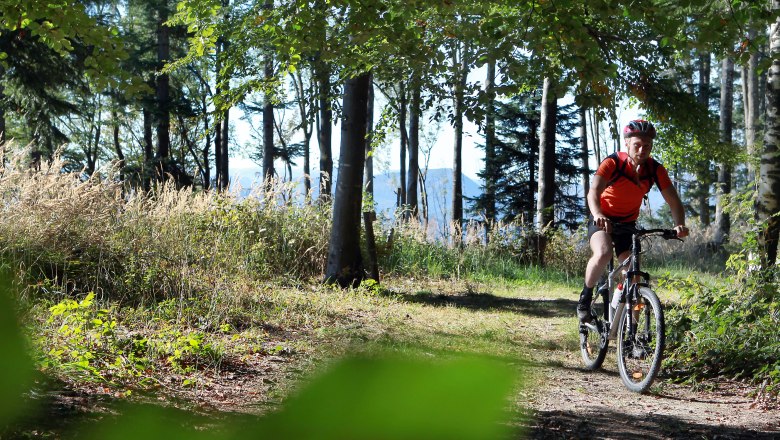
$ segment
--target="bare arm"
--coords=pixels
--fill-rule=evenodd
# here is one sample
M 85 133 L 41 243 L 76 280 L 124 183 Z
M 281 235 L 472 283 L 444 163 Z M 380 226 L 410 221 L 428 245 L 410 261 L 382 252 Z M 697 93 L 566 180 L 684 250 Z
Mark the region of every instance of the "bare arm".
M 688 230 L 685 224 L 685 213 L 683 205 L 676 190 L 673 185 L 671 185 L 661 192 L 664 199 L 670 208 L 672 217 L 675 224 L 675 230 L 677 230 L 678 237 L 684 237 L 688 235 Z
M 588 206 L 596 224 L 599 228 L 604 229 L 607 233 L 611 232 L 611 225 L 609 221 L 602 211 L 600 199 L 601 195 L 607 186 L 607 180 L 603 177 L 599 175 L 594 175 L 591 181 L 590 188 L 587 195 Z

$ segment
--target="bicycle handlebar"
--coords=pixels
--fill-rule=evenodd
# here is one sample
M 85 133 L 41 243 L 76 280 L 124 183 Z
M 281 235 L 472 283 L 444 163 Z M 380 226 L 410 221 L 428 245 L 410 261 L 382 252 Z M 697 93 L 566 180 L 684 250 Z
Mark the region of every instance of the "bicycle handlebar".
M 638 237 L 650 235 L 658 235 L 666 240 L 675 239 L 682 241 L 683 240 L 677 237 L 677 231 L 673 229 L 646 229 L 638 228 L 631 224 L 614 222 L 616 223 L 612 223 L 613 231 L 616 229 L 631 233 L 638 236 Z

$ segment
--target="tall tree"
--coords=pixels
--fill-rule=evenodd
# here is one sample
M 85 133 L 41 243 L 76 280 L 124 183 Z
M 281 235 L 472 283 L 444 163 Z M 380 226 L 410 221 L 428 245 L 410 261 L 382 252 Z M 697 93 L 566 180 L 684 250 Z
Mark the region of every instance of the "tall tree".
M 706 159 L 702 159 L 697 163 L 696 177 L 698 184 L 696 192 L 700 223 L 705 227 L 710 225 L 710 162 Z M 711 65 L 711 54 L 706 51 L 700 55 L 699 66 L 699 87 L 698 96 L 700 104 L 706 109 L 709 109 Z
M 733 121 L 733 103 L 734 93 L 733 89 L 734 75 L 734 63 L 730 57 L 725 57 L 722 62 L 720 108 L 720 141 L 728 145 L 732 143 Z M 730 232 L 730 217 L 724 208 L 728 196 L 731 192 L 732 180 L 732 167 L 728 160 L 719 164 L 717 188 L 716 192 L 717 198 L 715 222 L 715 230 L 713 240 L 715 244 L 720 245 L 725 243 Z
M 370 84 L 370 73 L 364 73 L 347 80 L 344 91 L 339 170 L 333 207 L 333 221 L 325 276 L 326 282 L 336 283 L 343 287 L 356 286 L 364 277 L 360 246 L 360 227 L 362 207 L 362 181 L 364 168 L 368 91 Z
M 486 88 L 487 98 L 485 120 L 485 147 L 484 206 L 484 216 L 488 226 L 496 220 L 497 213 L 496 208 L 496 144 L 495 121 L 495 102 L 496 98 L 495 87 L 496 74 L 495 70 L 497 62 L 493 59 L 489 59 L 487 65 Z
M 320 173 L 319 184 L 319 199 L 323 202 L 331 199 L 331 183 L 333 176 L 332 139 L 333 111 L 332 112 L 331 93 L 330 67 L 323 60 L 319 60 L 314 63 L 318 87 L 318 117 L 317 132 L 320 157 L 319 162 Z
M 758 64 L 759 53 L 757 47 L 753 47 L 747 63 L 742 69 L 742 84 L 744 113 L 745 143 L 749 159 L 747 164 L 748 172 L 748 179 L 751 186 L 756 179 L 756 166 L 752 159 L 758 156 L 756 140 L 759 128 L 760 102 Z M 748 33 L 748 44 L 756 46 L 756 30 L 751 28 Z
M 587 138 L 587 125 L 586 108 L 583 106 L 579 106 L 579 127 L 580 151 L 582 167 L 581 176 L 581 185 L 583 189 L 583 197 L 586 216 L 590 213 L 586 197 L 589 190 L 590 179 L 589 160 L 589 152 Z
M 306 81 L 302 74 L 302 70 L 297 70 L 290 75 L 295 92 L 297 105 L 301 120 L 299 127 L 303 133 L 303 156 L 304 190 L 307 197 L 311 192 L 312 187 L 311 182 L 311 166 L 310 162 L 311 152 L 311 139 L 313 132 L 312 128 L 314 118 L 313 111 L 317 109 L 313 101 L 313 81 Z
M 465 91 L 469 66 L 468 54 L 470 49 L 464 44 L 456 43 L 451 47 L 451 58 L 454 77 L 454 92 L 453 96 L 455 112 L 453 117 L 454 135 L 453 174 L 452 207 L 452 220 L 455 230 L 453 234 L 453 242 L 460 245 L 462 239 L 463 203 L 462 166 L 463 133 L 465 108 Z
M 536 166 L 539 148 L 540 105 L 541 99 L 539 91 L 535 91 L 514 96 L 507 102 L 498 102 L 495 111 L 496 127 L 495 150 L 490 171 L 487 162 L 483 171 L 477 175 L 485 181 L 495 181 L 495 199 L 496 219 L 513 221 L 518 220 L 529 221 L 533 218 L 536 207 L 534 202 L 537 188 Z M 487 203 L 490 203 L 487 192 L 483 192 L 480 196 L 476 197 L 472 206 L 477 215 L 487 211 Z
M 273 103 L 272 92 L 267 89 L 263 96 L 263 145 L 262 174 L 264 183 L 268 183 L 273 179 L 275 174 L 274 165 L 275 152 L 274 143 L 274 107 Z M 273 83 L 274 72 L 273 71 L 273 60 L 271 51 L 267 50 L 265 55 L 264 66 L 264 73 L 267 84 Z M 271 3 L 267 1 L 265 5 L 269 8 Z
M 556 131 L 557 99 L 552 78 L 548 76 L 544 80 L 542 97 L 541 130 L 539 145 L 540 150 L 539 155 L 538 189 L 536 213 L 536 227 L 540 230 L 552 223 L 554 219 L 554 200 L 556 188 L 555 179 L 555 147 Z
M 412 81 L 412 88 L 409 115 L 409 132 L 408 155 L 408 168 L 406 198 L 406 203 L 408 207 L 410 217 L 416 218 L 418 214 L 418 183 L 419 179 L 420 117 L 422 111 L 421 92 L 421 86 L 419 81 Z
M 365 161 L 364 186 L 366 193 L 373 197 L 374 191 L 374 179 L 373 146 L 374 114 L 375 97 L 374 92 L 373 76 L 370 76 L 367 102 L 367 111 L 366 132 L 367 132 L 365 144 Z
M 156 76 L 156 120 L 157 148 L 155 160 L 157 179 L 161 180 L 165 179 L 169 172 L 170 150 L 170 111 L 171 107 L 170 88 L 170 77 L 168 73 L 162 72 Z M 157 21 L 156 25 L 157 39 L 157 52 L 158 70 L 162 71 L 166 63 L 170 61 L 170 29 L 167 24 L 169 13 L 167 0 L 160 0 L 157 6 Z
M 763 267 L 775 266 L 777 257 L 778 239 L 780 232 L 780 219 L 777 215 L 780 210 L 780 17 L 772 25 L 770 29 L 770 37 L 769 52 L 772 63 L 769 69 L 766 96 L 766 112 L 763 149 L 761 153 L 757 194 L 756 213 L 761 229 L 759 240 L 762 248 L 760 256 Z M 772 0 L 772 12 L 780 12 L 780 0 Z
M 400 164 L 400 169 L 399 174 L 400 184 L 398 188 L 398 207 L 402 208 L 407 204 L 406 185 L 407 156 L 409 139 L 407 126 L 408 106 L 407 92 L 406 85 L 406 81 L 402 79 L 399 83 L 398 101 L 399 105 L 399 118 L 398 118 L 400 138 L 399 160 Z

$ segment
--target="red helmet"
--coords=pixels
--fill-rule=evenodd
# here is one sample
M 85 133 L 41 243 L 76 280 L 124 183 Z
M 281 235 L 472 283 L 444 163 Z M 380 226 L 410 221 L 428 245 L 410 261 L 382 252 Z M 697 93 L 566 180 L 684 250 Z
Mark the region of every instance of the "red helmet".
M 656 135 L 656 130 L 654 126 L 648 121 L 640 119 L 630 121 L 624 128 L 623 131 L 623 137 L 628 138 L 634 136 L 645 136 L 654 139 Z

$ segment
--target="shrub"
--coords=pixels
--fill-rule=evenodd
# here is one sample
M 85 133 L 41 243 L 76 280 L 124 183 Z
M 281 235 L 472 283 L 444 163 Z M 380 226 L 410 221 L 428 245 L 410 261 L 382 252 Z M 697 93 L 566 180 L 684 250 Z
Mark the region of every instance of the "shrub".
M 684 279 L 668 280 L 662 284 L 664 288 L 675 290 L 680 294 L 681 301 L 667 310 L 667 337 L 669 348 L 665 366 L 681 381 L 696 381 L 708 377 L 723 376 L 761 383 L 776 394 L 780 383 L 780 334 L 776 331 L 780 323 L 780 302 L 777 296 L 777 285 L 767 286 L 748 279 L 739 279 L 735 276 L 719 278 L 719 285 L 707 286 L 693 276 Z M 766 295 L 767 287 L 775 293 Z

